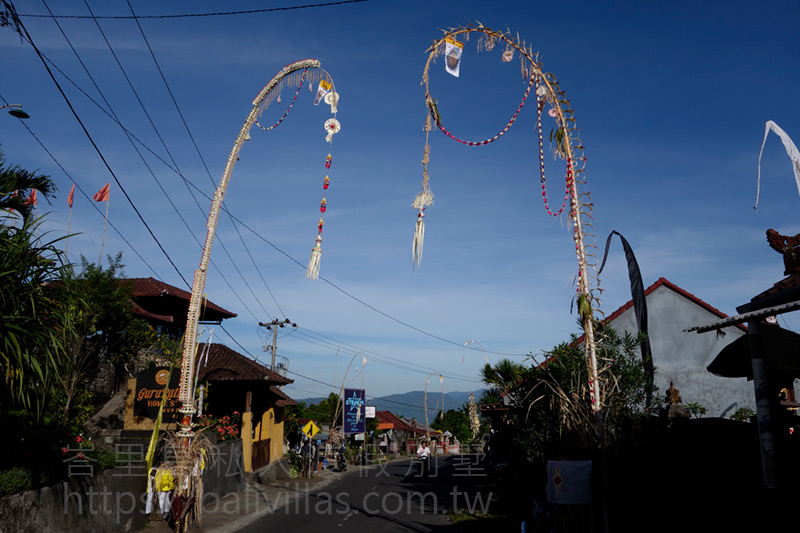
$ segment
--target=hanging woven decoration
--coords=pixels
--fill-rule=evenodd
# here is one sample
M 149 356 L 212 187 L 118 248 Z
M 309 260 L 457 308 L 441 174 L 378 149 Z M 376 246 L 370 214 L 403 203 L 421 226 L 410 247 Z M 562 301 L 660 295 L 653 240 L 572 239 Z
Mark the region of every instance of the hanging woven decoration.
M 585 159 L 571 107 L 553 74 L 543 72 L 533 52 L 523 41 L 507 32 L 497 32 L 478 24 L 450 29 L 428 49 L 429 55 L 423 73 L 422 84 L 425 88 L 425 102 L 427 110 L 424 128 L 426 140 L 422 162 L 423 173 L 422 190 L 411 205 L 418 211 L 412 249 L 412 267 L 420 268 L 425 230 L 425 209 L 433 204 L 433 194 L 430 189 L 428 168 L 430 163 L 430 133 L 435 127 L 452 140 L 468 146 L 485 146 L 500 139 L 514 124 L 526 103 L 532 96 L 536 101 L 539 166 L 539 179 L 545 209 L 552 217 L 568 212 L 578 264 L 577 283 L 575 297 L 584 326 L 585 344 L 593 413 L 597 415 L 599 435 L 601 402 L 598 380 L 594 335 L 594 313 L 599 311 L 599 281 L 597 277 L 594 236 L 586 230 L 592 227 L 592 204 L 588 192 L 578 192 L 578 184 L 585 185 L 583 178 Z M 526 87 L 519 105 L 504 127 L 494 136 L 481 140 L 463 140 L 445 127 L 438 101 L 432 95 L 430 84 L 430 69 L 437 57 L 444 55 L 446 72 L 457 77 L 469 66 L 464 57 L 464 43 L 472 36 L 478 36 L 478 51 L 490 52 L 499 44 L 501 64 L 510 63 L 517 52 L 520 59 L 520 71 Z M 565 193 L 560 209 L 551 210 L 547 194 L 542 119 L 544 110 L 555 123 L 548 136 L 553 157 L 565 162 Z
M 320 205 L 320 216 L 317 228 L 318 231 L 305 276 L 306 278 L 314 280 L 318 278 L 320 268 L 322 249 L 321 251 L 322 234 L 324 223 L 323 216 L 327 209 L 327 200 L 326 196 L 328 188 L 330 184 L 330 179 L 327 173 L 331 167 L 332 163 L 332 157 L 329 152 L 325 161 L 326 174 L 323 180 L 323 195 Z M 325 140 L 332 146 L 333 135 L 337 133 L 341 130 L 341 125 L 335 117 L 338 111 L 339 95 L 335 90 L 332 81 L 321 80 L 316 99 L 314 104 L 318 104 L 320 99 L 324 99 L 324 102 L 330 105 L 331 111 L 334 117 L 327 120 L 324 124 L 324 128 L 326 132 Z

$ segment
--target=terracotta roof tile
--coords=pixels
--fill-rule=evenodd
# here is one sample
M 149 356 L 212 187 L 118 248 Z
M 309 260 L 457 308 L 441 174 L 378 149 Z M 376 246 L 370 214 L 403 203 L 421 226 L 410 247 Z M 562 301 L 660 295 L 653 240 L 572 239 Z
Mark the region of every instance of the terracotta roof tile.
M 775 283 L 772 287 L 757 295 L 751 300 L 757 300 L 773 294 L 776 294 L 788 289 L 800 286 L 800 274 L 795 273 L 790 275 L 783 279 Z
M 162 315 L 150 312 L 146 310 L 139 305 L 131 299 L 130 301 L 133 310 L 133 314 L 139 316 L 143 316 L 151 319 L 156 320 L 163 322 L 172 323 L 174 322 L 174 317 L 166 315 Z
M 696 296 L 681 288 L 663 277 L 661 277 L 654 283 L 645 290 L 645 298 L 657 289 L 663 286 L 672 290 L 681 295 L 720 318 L 728 318 L 728 315 Z M 633 300 L 631 299 L 601 321 L 604 323 L 609 324 L 633 306 Z M 580 335 L 575 339 L 574 344 L 582 344 L 584 341 L 584 335 Z M 734 326 L 744 331 L 747 332 L 747 327 L 741 323 Z M 546 367 L 551 357 L 549 357 L 538 366 Z
M 208 345 L 204 343 L 199 343 L 198 348 L 200 371 L 199 377 L 201 381 L 212 380 L 265 380 L 276 385 L 281 385 L 293 383 L 292 379 L 286 378 L 255 361 L 248 358 L 221 344 L 215 343 Z M 207 361 L 205 359 L 206 345 L 209 346 Z
M 720 318 L 727 318 L 728 315 L 699 298 L 662 277 L 645 290 L 646 297 L 658 288 L 662 286 L 669 288 Z M 630 300 L 602 321 L 608 324 L 618 317 L 628 309 L 633 306 L 633 300 Z M 739 325 L 740 329 L 746 332 L 746 327 Z
M 390 424 L 397 430 L 411 432 L 417 434 L 424 434 L 427 432 L 422 428 L 416 427 L 410 424 L 405 420 L 400 418 L 389 411 L 376 411 L 376 416 L 381 424 Z
M 129 278 L 122 281 L 129 281 L 133 283 L 132 290 L 134 297 L 154 297 L 168 295 L 186 301 L 188 310 L 188 303 L 191 298 L 191 293 L 151 277 L 147 278 Z M 209 310 L 213 310 L 224 318 L 232 318 L 237 316 L 237 315 L 215 304 L 209 300 L 206 300 L 205 307 Z
M 277 407 L 284 407 L 297 405 L 297 402 L 286 394 L 276 386 L 272 385 L 269 390 L 280 398 L 274 402 Z

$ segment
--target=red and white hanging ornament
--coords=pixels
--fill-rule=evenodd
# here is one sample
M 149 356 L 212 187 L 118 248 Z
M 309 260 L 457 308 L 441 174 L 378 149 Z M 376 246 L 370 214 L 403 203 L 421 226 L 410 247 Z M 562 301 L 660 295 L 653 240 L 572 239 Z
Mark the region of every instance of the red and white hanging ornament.
M 326 133 L 325 141 L 332 145 L 332 139 L 334 134 L 338 133 L 341 129 L 341 123 L 335 118 L 338 111 L 339 96 L 331 80 L 321 80 L 319 89 L 315 101 L 315 106 L 321 100 L 330 106 L 333 117 L 325 121 L 324 126 Z M 317 228 L 318 232 L 315 241 L 315 245 L 312 249 L 311 255 L 305 276 L 306 278 L 314 280 L 318 278 L 322 252 L 321 248 L 322 234 L 324 223 L 323 216 L 327 209 L 327 201 L 326 194 L 330 184 L 330 179 L 327 172 L 323 180 L 323 196 L 320 203 L 320 216 Z M 325 165 L 326 171 L 330 169 L 332 162 L 332 157 L 330 153 L 326 157 Z

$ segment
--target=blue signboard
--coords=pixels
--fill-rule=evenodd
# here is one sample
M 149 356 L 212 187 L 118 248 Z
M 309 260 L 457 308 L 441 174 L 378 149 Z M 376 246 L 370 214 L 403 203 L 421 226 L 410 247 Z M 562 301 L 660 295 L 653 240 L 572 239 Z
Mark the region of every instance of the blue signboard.
M 344 389 L 344 418 L 343 425 L 345 434 L 365 433 L 365 393 L 364 389 Z

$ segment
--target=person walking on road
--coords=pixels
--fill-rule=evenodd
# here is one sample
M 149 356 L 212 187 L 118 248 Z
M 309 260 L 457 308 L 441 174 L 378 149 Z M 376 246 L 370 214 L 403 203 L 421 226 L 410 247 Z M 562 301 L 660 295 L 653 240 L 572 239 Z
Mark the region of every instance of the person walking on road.
M 421 466 L 421 476 L 427 479 L 429 475 L 430 459 L 430 450 L 428 446 L 427 439 L 423 438 L 420 442 L 417 452 L 417 457 L 420 462 Z

